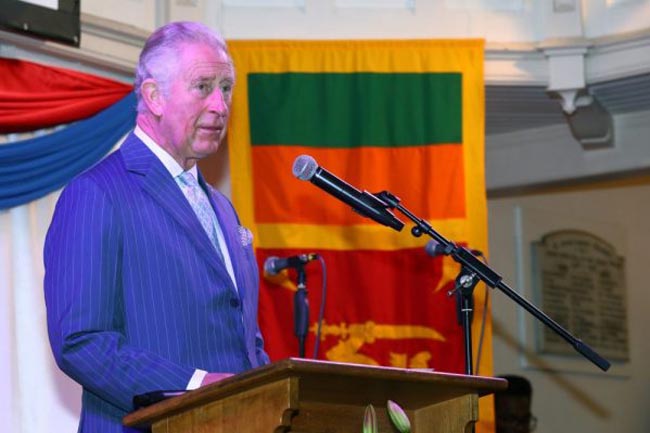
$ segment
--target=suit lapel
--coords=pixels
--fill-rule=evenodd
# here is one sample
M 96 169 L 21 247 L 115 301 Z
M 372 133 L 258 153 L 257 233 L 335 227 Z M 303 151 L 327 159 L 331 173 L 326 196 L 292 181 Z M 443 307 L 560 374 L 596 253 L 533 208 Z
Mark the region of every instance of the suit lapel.
M 140 183 L 143 190 L 151 196 L 160 206 L 166 212 L 173 217 L 200 251 L 203 258 L 220 272 L 226 272 L 225 266 L 218 257 L 209 238 L 203 229 L 191 206 L 185 198 L 182 192 L 163 164 L 157 158 L 135 135 L 131 134 L 122 145 L 121 150 L 127 170 L 143 177 Z

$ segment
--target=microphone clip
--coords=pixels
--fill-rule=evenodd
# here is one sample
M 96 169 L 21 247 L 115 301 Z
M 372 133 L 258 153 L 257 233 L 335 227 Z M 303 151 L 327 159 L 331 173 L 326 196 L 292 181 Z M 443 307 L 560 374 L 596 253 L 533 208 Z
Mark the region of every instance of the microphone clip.
M 400 198 L 388 191 L 385 190 L 374 194 L 372 194 L 384 203 L 386 208 L 395 209 L 401 202 Z

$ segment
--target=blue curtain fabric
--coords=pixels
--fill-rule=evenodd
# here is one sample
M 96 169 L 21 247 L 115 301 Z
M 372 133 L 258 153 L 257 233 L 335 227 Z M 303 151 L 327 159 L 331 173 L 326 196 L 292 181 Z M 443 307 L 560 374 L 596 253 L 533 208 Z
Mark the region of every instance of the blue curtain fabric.
M 0 209 L 5 209 L 21 205 L 44 196 L 62 187 L 74 177 L 92 166 L 104 157 L 124 134 L 134 127 L 136 112 L 136 100 L 133 91 L 118 102 L 88 119 L 74 123 L 61 130 L 45 136 L 21 141 L 0 146 Z

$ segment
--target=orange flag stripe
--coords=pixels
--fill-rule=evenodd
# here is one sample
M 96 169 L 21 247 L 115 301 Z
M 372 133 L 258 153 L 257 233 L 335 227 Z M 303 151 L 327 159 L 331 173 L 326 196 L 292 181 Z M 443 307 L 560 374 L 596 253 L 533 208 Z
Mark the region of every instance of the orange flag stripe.
M 253 172 L 254 211 L 256 223 L 303 223 L 337 225 L 376 224 L 352 211 L 348 206 L 306 181 L 301 181 L 292 175 L 292 166 L 295 158 L 302 154 L 308 154 L 315 158 L 319 165 L 357 188 L 375 192 L 387 190 L 400 197 L 404 206 L 420 217 L 427 219 L 465 218 L 465 195 L 462 145 L 444 144 L 395 148 L 366 147 L 347 149 L 318 148 L 298 146 L 253 146 L 252 156 Z M 350 165 L 348 161 L 365 161 L 362 165 Z M 419 185 L 428 185 L 424 189 Z

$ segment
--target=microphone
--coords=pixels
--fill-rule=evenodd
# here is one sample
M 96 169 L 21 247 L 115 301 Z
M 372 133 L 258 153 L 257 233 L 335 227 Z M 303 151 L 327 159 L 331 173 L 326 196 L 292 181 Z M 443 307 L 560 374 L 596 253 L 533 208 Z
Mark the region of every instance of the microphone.
M 366 191 L 360 191 L 318 165 L 314 158 L 308 155 L 300 155 L 295 160 L 293 166 L 293 172 L 294 176 L 301 180 L 307 180 L 352 207 L 356 212 L 381 224 L 392 228 L 399 232 L 403 228 L 404 223 L 395 217 L 393 213 L 386 209 L 387 205 L 381 200 L 374 195 Z
M 281 271 L 287 268 L 296 268 L 318 258 L 318 254 L 312 253 L 307 254 L 303 254 L 292 256 L 285 258 L 281 258 L 274 256 L 268 257 L 264 263 L 264 273 L 271 276 L 277 275 Z
M 440 243 L 434 239 L 430 239 L 427 243 L 424 248 L 427 255 L 431 257 L 437 257 L 441 255 L 445 255 L 451 253 L 451 248 L 449 251 L 445 251 L 445 247 Z M 471 249 L 467 249 L 471 254 L 478 257 L 483 256 L 483 253 L 479 250 Z

